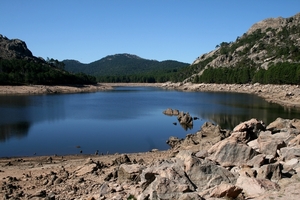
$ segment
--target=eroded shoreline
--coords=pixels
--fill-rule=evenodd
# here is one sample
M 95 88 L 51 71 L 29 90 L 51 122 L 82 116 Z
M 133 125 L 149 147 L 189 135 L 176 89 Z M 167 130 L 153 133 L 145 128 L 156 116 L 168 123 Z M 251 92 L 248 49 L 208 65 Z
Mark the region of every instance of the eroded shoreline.
M 227 92 L 244 93 L 253 94 L 263 98 L 268 102 L 275 103 L 281 105 L 285 107 L 296 108 L 300 108 L 300 85 L 272 85 L 270 84 L 264 85 L 256 83 L 257 84 L 206 84 L 178 83 L 174 83 L 168 82 L 166 83 L 100 83 L 96 85 L 70 86 L 49 86 L 41 85 L 19 86 L 0 86 L 0 95 L 30 95 L 41 94 L 76 93 L 94 92 L 101 91 L 110 90 L 114 87 L 121 86 L 144 86 L 161 87 L 167 89 L 171 89 L 183 91 L 215 92 Z

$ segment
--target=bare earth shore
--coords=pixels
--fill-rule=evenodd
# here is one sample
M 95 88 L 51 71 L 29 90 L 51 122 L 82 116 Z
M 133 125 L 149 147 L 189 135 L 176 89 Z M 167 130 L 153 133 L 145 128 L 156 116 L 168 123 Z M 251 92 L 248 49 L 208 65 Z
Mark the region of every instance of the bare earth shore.
M 256 84 L 208 84 L 174 83 L 168 82 L 166 83 L 100 83 L 96 85 L 72 86 L 46 86 L 42 85 L 20 86 L 0 86 L 0 95 L 19 94 L 42 94 L 65 93 L 75 93 L 94 92 L 98 91 L 109 90 L 117 86 L 145 86 L 162 87 L 168 89 L 172 89 L 184 91 L 193 91 L 220 92 L 232 92 L 253 94 L 261 97 L 270 102 L 279 104 L 285 107 L 291 107 L 300 108 L 300 85 L 274 85 L 266 84 L 268 85 Z
M 113 162 L 121 155 L 70 155 L 66 156 L 54 155 L 52 156 L 44 156 L 28 157 L 0 158 L 0 199 L 52 199 L 61 199 L 64 197 L 69 197 L 69 199 L 81 199 L 86 200 L 99 199 L 99 192 L 109 174 L 114 174 L 116 167 Z M 254 94 L 260 96 L 268 101 L 288 107 L 300 108 L 300 87 L 296 85 L 271 85 L 249 84 L 245 85 L 235 84 L 195 84 L 185 83 L 142 84 L 138 83 L 122 84 L 105 83 L 91 86 L 43 86 L 39 85 L 25 86 L 0 86 L 0 95 L 18 95 L 32 94 L 75 93 L 109 90 L 116 86 L 151 86 L 184 91 L 200 91 L 223 92 L 234 92 Z M 164 160 L 172 155 L 172 150 L 167 151 L 161 151 L 127 154 L 131 161 L 142 161 L 147 165 L 159 160 Z M 116 194 L 121 193 L 123 189 L 118 186 L 122 185 L 117 183 L 115 186 Z M 284 191 L 283 196 L 289 191 Z M 271 198 L 265 199 L 273 199 L 276 194 Z M 126 188 L 126 185 L 121 186 Z M 47 193 L 46 198 L 44 193 Z

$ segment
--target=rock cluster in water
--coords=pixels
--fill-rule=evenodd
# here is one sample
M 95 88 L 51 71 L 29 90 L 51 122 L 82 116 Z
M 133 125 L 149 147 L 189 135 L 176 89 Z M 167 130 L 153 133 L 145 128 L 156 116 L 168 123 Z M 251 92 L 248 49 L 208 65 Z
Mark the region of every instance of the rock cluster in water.
M 9 176 L 0 181 L 0 194 L 6 199 L 129 199 L 138 199 L 142 200 L 151 199 L 215 199 L 219 198 L 238 199 L 271 199 L 279 195 L 284 198 L 297 199 L 300 195 L 295 191 L 291 193 L 288 188 L 300 188 L 300 120 L 296 119 L 291 120 L 279 118 L 267 125 L 256 119 L 251 119 L 236 126 L 232 131 L 223 129 L 219 126 L 208 122 L 204 123 L 200 131 L 194 134 L 188 134 L 183 140 L 172 136 L 167 142 L 171 148 L 161 159 L 155 159 L 147 163 L 142 158 L 138 160 L 131 158 L 130 154 L 117 156 L 108 163 L 96 161 L 97 157 L 90 158 L 71 171 L 71 164 L 66 163 L 58 169 L 54 168 L 51 172 L 46 170 L 48 165 L 53 165 L 57 160 L 51 157 L 46 160 L 43 174 L 38 175 L 34 167 L 29 173 L 24 173 L 22 177 Z M 146 157 L 150 155 L 156 156 L 157 151 L 142 154 Z M 34 183 L 31 187 L 28 183 Z

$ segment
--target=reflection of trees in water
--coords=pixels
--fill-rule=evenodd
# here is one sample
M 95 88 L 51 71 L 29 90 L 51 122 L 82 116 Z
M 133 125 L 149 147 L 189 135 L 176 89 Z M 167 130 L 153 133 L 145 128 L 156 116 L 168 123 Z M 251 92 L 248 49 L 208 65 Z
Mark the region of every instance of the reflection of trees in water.
M 19 123 L 11 124 L 1 125 L 0 128 L 0 141 L 6 142 L 5 141 L 12 137 L 23 138 L 21 137 L 26 137 L 28 133 L 30 127 L 30 123 L 26 122 L 17 122 Z

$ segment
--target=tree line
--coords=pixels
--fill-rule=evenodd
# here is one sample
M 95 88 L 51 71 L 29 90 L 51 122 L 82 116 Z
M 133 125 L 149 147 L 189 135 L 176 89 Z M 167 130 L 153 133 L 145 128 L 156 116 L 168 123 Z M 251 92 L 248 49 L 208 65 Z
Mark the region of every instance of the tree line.
M 300 84 L 300 64 L 294 63 L 283 62 L 281 63 L 272 64 L 268 69 L 269 70 L 263 69 L 258 69 L 255 67 L 242 67 L 244 66 L 229 68 L 222 67 L 218 68 L 214 68 L 210 67 L 204 70 L 203 75 L 197 75 L 194 79 L 194 83 L 220 83 L 233 84 L 235 83 L 240 84 L 251 83 L 274 84 Z
M 92 76 L 81 73 L 76 74 L 72 74 L 62 69 L 63 65 L 56 62 L 49 64 L 45 62 L 37 62 L 25 60 L 15 59 L 11 60 L 5 59 L 0 59 L 0 85 L 17 85 L 40 84 L 46 85 L 67 84 L 93 84 L 97 83 L 96 78 Z

